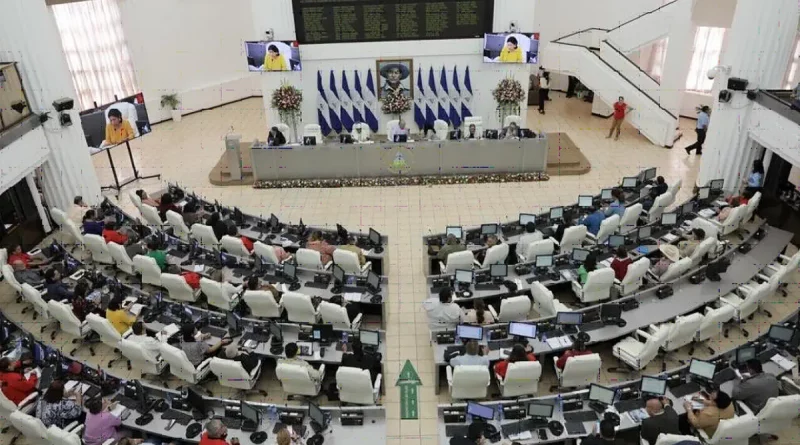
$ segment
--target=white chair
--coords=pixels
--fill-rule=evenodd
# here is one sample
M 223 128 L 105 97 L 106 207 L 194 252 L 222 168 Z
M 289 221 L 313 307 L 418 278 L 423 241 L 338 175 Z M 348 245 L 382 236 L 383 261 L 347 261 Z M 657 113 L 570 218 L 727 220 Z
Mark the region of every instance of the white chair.
M 320 302 L 318 310 L 323 323 L 330 324 L 339 329 L 351 329 L 356 330 L 360 327 L 362 319 L 362 314 L 359 313 L 352 322 L 349 318 L 346 308 L 340 305 L 324 301 Z
M 70 305 L 56 300 L 47 301 L 49 314 L 59 323 L 60 329 L 75 338 L 71 342 L 74 344 L 86 342 L 88 344 L 87 338 L 92 331 L 90 327 L 86 321 L 81 322 L 74 314 Z M 78 348 L 76 348 L 70 351 L 70 356 L 74 356 Z M 95 355 L 93 348 L 89 346 L 91 356 Z M 56 332 L 54 331 L 50 339 L 54 339 Z
M 83 445 L 81 434 L 84 429 L 84 425 L 80 424 L 76 421 L 73 421 L 63 429 L 60 428 L 55 425 L 51 425 L 47 430 L 47 438 L 50 445 Z M 116 442 L 116 438 L 112 438 L 103 442 L 103 445 L 110 445 Z
M 764 282 L 753 288 L 748 291 L 740 287 L 720 298 L 719 301 L 723 304 L 733 307 L 735 311 L 733 320 L 738 323 L 740 329 L 744 337 L 749 337 L 749 332 L 745 329 L 740 326 L 746 323 L 746 319 L 752 319 L 756 312 L 761 310 L 771 317 L 771 313 L 760 308 L 761 301 L 768 296 L 770 284 L 769 282 Z
M 191 230 L 186 224 L 181 214 L 178 213 L 171 210 L 166 211 L 166 217 L 168 225 L 173 229 L 173 235 L 179 238 L 184 241 L 189 241 Z
M 319 310 L 314 309 L 310 296 L 296 292 L 285 292 L 282 297 L 281 300 L 286 311 L 288 320 L 295 323 L 308 323 L 313 324 L 318 322 L 320 318 Z
M 638 328 L 632 336 L 628 337 L 617 343 L 612 348 L 612 354 L 616 357 L 623 363 L 631 368 L 635 371 L 642 371 L 657 355 L 659 350 L 663 345 L 666 340 L 666 331 L 662 329 L 658 329 L 654 332 L 648 333 Z M 618 368 L 609 368 L 608 372 L 627 372 Z M 644 342 L 640 341 L 642 338 Z
M 649 210 L 641 210 L 646 216 L 646 224 L 652 224 L 660 221 L 662 215 L 666 209 L 669 205 L 672 196 L 668 191 L 656 197 L 652 206 Z
M 84 248 L 84 240 L 83 235 L 80 229 L 72 220 L 66 219 L 64 223 L 63 227 L 66 227 L 67 232 L 74 242 L 74 245 L 77 247 Z
M 284 135 L 285 140 L 286 139 L 287 143 L 291 143 L 292 141 L 292 136 L 290 131 L 290 127 L 287 124 L 283 123 L 279 123 L 274 126 Z
M 35 414 L 36 408 L 36 403 L 39 397 L 39 392 L 35 391 L 30 394 L 18 404 L 16 404 L 10 400 L 0 390 L 0 418 L 6 419 L 6 423 L 9 423 L 11 414 L 18 411 L 27 414 Z M 13 444 L 18 439 L 19 435 L 16 435 L 10 439 L 9 443 Z M 9 428 L 8 426 L 0 430 L 0 433 L 4 434 L 8 433 Z
M 705 233 L 707 238 L 710 237 L 710 238 L 719 239 L 719 234 L 720 230 L 719 226 L 714 224 L 709 220 L 700 217 L 693 219 L 690 223 L 690 228 L 693 229 L 698 228 L 703 229 Z
M 0 270 L 4 279 L 14 290 L 18 296 L 22 297 L 22 285 L 16 279 L 14 275 L 14 271 L 12 266 L 7 264 L 3 264 L 0 268 Z
M 574 280 L 571 282 L 573 292 L 580 301 L 584 303 L 589 303 L 604 300 L 611 297 L 611 289 L 615 280 L 614 270 L 610 268 L 601 268 L 596 270 L 589 272 L 585 284 L 581 285 L 578 281 Z
M 729 322 L 735 316 L 735 309 L 731 306 L 725 304 L 721 304 L 718 308 L 707 307 L 704 312 L 703 321 L 697 329 L 697 332 L 689 352 L 689 356 L 693 355 L 696 344 L 711 340 L 712 338 L 716 340 L 723 331 L 723 325 Z M 714 349 L 706 345 L 707 350 L 713 355 L 716 353 Z
M 265 244 L 257 240 L 254 244 L 254 253 L 263 263 L 277 265 L 281 264 L 287 260 L 280 261 L 275 251 L 275 247 L 270 245 Z M 291 259 L 292 257 L 287 258 Z
M 299 267 L 308 269 L 319 270 L 328 270 L 334 262 L 330 261 L 326 264 L 323 264 L 321 258 L 321 253 L 315 250 L 304 248 L 299 248 L 296 253 L 296 260 Z
M 124 246 L 112 242 L 107 244 L 108 251 L 111 256 L 116 267 L 122 271 L 129 275 L 135 275 L 134 264 L 132 259 L 131 259 Z
M 111 109 L 117 109 L 121 114 L 123 119 L 127 121 L 134 133 L 134 137 L 139 137 L 140 135 L 136 122 L 139 120 L 138 113 L 135 105 L 129 102 L 118 102 L 109 106 L 105 111 L 106 124 L 110 123 L 108 114 Z
M 196 302 L 200 295 L 200 289 L 196 290 L 189 286 L 183 276 L 169 273 L 161 273 L 161 284 L 168 293 L 170 299 L 177 301 L 188 302 Z
M 667 352 L 671 352 L 679 349 L 693 342 L 696 337 L 698 331 L 704 320 L 704 316 L 699 313 L 694 313 L 688 315 L 676 317 L 675 321 L 670 323 L 665 323 L 659 326 L 658 329 L 664 329 L 667 333 L 663 348 Z
M 219 251 L 220 247 L 220 243 L 215 234 L 212 227 L 202 224 L 196 223 L 191 226 L 191 237 L 199 242 L 201 246 L 206 249 Z
M 210 369 L 211 358 L 207 358 L 196 367 L 189 361 L 184 351 L 176 347 L 163 342 L 160 346 L 160 354 L 164 361 L 169 365 L 170 373 L 184 381 L 191 384 L 197 384 L 207 377 Z
M 158 355 L 154 355 L 149 351 L 144 349 L 141 344 L 124 338 L 118 343 L 117 347 L 123 355 L 128 361 L 128 370 L 135 366 L 142 374 L 146 374 L 158 376 L 164 371 L 166 364 Z
M 114 264 L 114 260 L 111 255 L 103 237 L 93 234 L 86 234 L 84 237 L 84 242 L 90 251 L 92 260 L 94 262 L 104 264 Z
M 520 237 L 516 247 L 517 254 L 524 254 L 527 250 L 530 245 L 535 242 L 543 240 L 543 234 L 539 231 L 534 231 L 536 232 L 523 234 Z
M 492 246 L 487 249 L 484 259 L 483 263 L 478 265 L 481 269 L 485 269 L 489 268 L 492 264 L 504 264 L 508 256 L 510 247 L 505 243 L 500 244 Z
M 520 321 L 529 319 L 529 315 L 532 304 L 531 299 L 525 295 L 519 295 L 521 296 L 507 297 L 501 300 L 499 315 L 490 304 L 488 307 L 497 323 L 515 321 Z
M 460 269 L 469 270 L 473 269 L 475 262 L 473 251 L 465 250 L 460 252 L 455 252 L 448 255 L 445 262 L 440 262 L 440 274 L 454 274 L 456 270 Z
M 350 133 L 353 138 L 354 142 L 359 143 L 363 142 L 368 141 L 371 135 L 371 131 L 369 127 L 366 123 L 360 122 L 362 123 L 357 123 L 353 125 L 353 131 Z M 361 129 L 360 134 L 356 129 Z
M 154 207 L 147 204 L 142 203 L 142 215 L 149 226 L 156 230 L 160 230 L 165 224 L 161 219 L 158 210 Z
M 210 367 L 213 374 L 217 376 L 219 384 L 224 387 L 237 389 L 239 393 L 238 397 L 243 398 L 254 389 L 262 370 L 262 363 L 261 361 L 248 373 L 241 362 L 233 360 L 223 359 L 215 357 L 211 359 Z M 263 396 L 267 396 L 267 392 L 258 388 L 257 392 Z
M 619 231 L 621 234 L 625 234 L 635 229 L 636 229 L 639 218 L 643 210 L 643 205 L 638 203 L 626 208 L 624 213 L 622 217 L 619 222 Z
M 672 201 L 674 202 L 677 197 L 677 195 L 681 189 L 682 187 L 682 179 L 677 179 L 679 180 L 675 181 L 672 185 L 668 187 L 668 191 L 672 197 Z
M 243 241 L 239 237 L 235 237 L 227 235 L 224 235 L 221 240 L 221 248 L 228 253 L 234 255 L 241 257 L 248 257 L 252 255 L 252 254 L 244 245 Z
M 447 139 L 449 131 L 449 125 L 444 121 L 438 119 L 434 121 L 434 127 L 435 133 L 434 140 L 443 141 Z
M 691 268 L 692 264 L 692 259 L 687 257 L 688 258 L 683 258 L 669 266 L 664 274 L 657 278 L 650 270 L 648 272 L 653 280 L 662 283 L 667 283 L 677 279 Z
M 239 295 L 243 286 L 237 287 L 227 282 L 222 283 L 203 277 L 200 280 L 200 288 L 207 299 L 208 304 L 226 311 L 231 311 L 239 302 Z
M 244 301 L 250 309 L 252 316 L 266 318 L 279 318 L 283 311 L 283 307 L 282 302 L 278 303 L 271 292 L 267 291 L 258 291 L 246 290 L 243 295 L 243 299 Z
M 598 353 L 568 357 L 563 370 L 559 369 L 556 365 L 559 359 L 558 355 L 553 357 L 553 363 L 558 382 L 558 388 L 577 388 L 587 386 L 598 381 L 599 376 L 602 364 L 601 357 Z
M 576 225 L 578 226 L 567 227 L 564 231 L 562 239 L 560 242 L 553 238 L 549 238 L 559 247 L 559 254 L 570 254 L 574 248 L 580 248 L 587 234 L 587 227 L 582 225 Z
M 534 395 L 538 394 L 538 387 L 542 372 L 542 367 L 540 362 L 525 361 L 521 362 L 510 363 L 507 368 L 505 378 L 500 377 L 497 373 L 495 376 L 500 386 L 502 397 L 517 397 L 525 395 Z
M 509 115 L 505 117 L 503 125 L 504 127 L 508 127 L 512 122 L 518 126 L 516 127 L 520 127 L 521 121 L 521 117 L 518 115 Z
M 36 289 L 27 283 L 23 283 L 21 286 L 23 299 L 33 306 L 35 312 L 33 318 L 35 320 L 40 316 L 45 323 L 45 325 L 41 327 L 40 332 L 44 332 L 49 325 L 48 321 L 51 321 L 47 303 L 43 300 L 42 295 L 39 290 Z
M 346 274 L 357 275 L 366 275 L 372 266 L 371 261 L 368 261 L 361 267 L 358 256 L 355 252 L 341 249 L 336 249 L 333 254 L 333 262 L 344 270 Z
M 555 317 L 558 312 L 570 312 L 572 309 L 561 303 L 558 299 L 554 299 L 553 293 L 541 283 L 536 281 L 531 284 L 531 291 L 534 303 L 533 304 L 534 311 L 539 314 L 540 318 L 544 318 Z
M 392 134 L 395 128 L 399 127 L 399 120 L 397 119 L 392 119 L 394 120 L 389 120 L 386 124 L 386 132 L 387 136 Z
M 720 420 L 719 424 L 713 436 L 709 438 L 703 429 L 696 431 L 704 443 L 710 445 L 722 444 L 727 445 L 748 445 L 750 437 L 758 433 L 758 420 L 755 416 L 749 415 L 742 415 L 730 419 Z
M 660 433 L 657 438 L 655 445 L 674 445 L 681 442 L 695 443 L 699 445 L 701 444 L 698 437 L 689 435 L 676 435 L 670 434 Z M 640 438 L 641 445 L 650 445 L 648 442 Z
M 464 134 L 468 133 L 470 125 L 475 125 L 476 129 L 476 135 L 478 135 L 475 139 L 483 139 L 483 134 L 482 117 L 471 116 L 464 119 L 463 126 L 463 130 Z
M 741 221 L 741 225 L 743 226 L 751 221 L 757 210 L 760 203 L 761 196 L 761 192 L 756 192 L 753 197 L 749 199 L 746 205 L 746 209 L 743 216 Z
M 47 429 L 44 425 L 41 420 L 36 417 L 18 410 L 13 412 L 12 412 L 8 418 L 15 429 L 22 433 L 28 443 L 34 445 L 50 445 L 47 434 Z
M 609 236 L 615 233 L 619 229 L 620 221 L 620 216 L 615 214 L 602 220 L 597 236 L 587 232 L 586 238 L 595 244 L 603 244 L 608 240 Z
M 709 219 L 708 221 L 713 225 L 717 227 L 719 231 L 719 236 L 724 237 L 733 233 L 734 232 L 739 230 L 741 222 L 747 210 L 746 205 L 740 205 L 732 210 L 724 221 L 720 222 L 715 219 Z
M 128 195 L 131 201 L 139 212 L 142 213 L 142 203 L 141 199 L 135 192 L 135 190 L 128 190 Z
M 91 330 L 99 335 L 101 342 L 115 349 L 116 350 L 120 341 L 121 341 L 124 336 L 119 333 L 107 319 L 94 313 L 91 313 L 86 316 L 86 321 L 89 325 Z M 114 358 L 108 362 L 109 369 L 119 358 Z M 125 336 L 129 335 L 131 331 L 127 331 Z
M 451 396 L 454 399 L 482 399 L 486 398 L 490 379 L 489 367 L 480 365 L 463 365 L 454 367 L 447 366 L 446 373 Z
M 316 144 L 323 144 L 324 140 L 320 125 L 316 124 L 306 124 L 303 133 L 303 137 L 316 137 Z
M 316 397 L 319 393 L 321 388 L 321 384 L 324 379 L 325 369 L 325 364 L 321 365 L 319 369 L 321 377 L 318 380 L 311 377 L 307 368 L 303 366 L 278 362 L 276 369 L 276 374 L 285 393 L 289 395 L 298 395 L 308 397 Z
M 781 432 L 788 430 L 800 412 L 800 395 L 792 394 L 772 398 L 768 399 L 765 405 L 757 415 L 758 425 L 758 434 L 763 435 L 769 434 L 776 435 Z M 745 404 L 741 403 L 739 405 L 747 414 L 752 415 L 752 411 Z
M 336 374 L 336 384 L 339 391 L 339 398 L 341 402 L 362 405 L 373 405 L 377 403 L 379 398 L 382 375 L 378 374 L 373 385 L 369 371 L 350 367 L 339 367 Z
M 542 255 L 552 255 L 555 250 L 556 241 L 551 238 L 531 242 L 525 251 L 523 251 L 521 255 L 518 250 L 518 257 L 521 262 L 529 262 L 534 261 L 537 256 Z
M 161 276 L 162 272 L 155 259 L 151 257 L 143 255 L 135 255 L 133 259 L 133 267 L 134 271 L 142 276 L 142 283 L 152 285 L 158 287 L 162 287 Z
M 620 296 L 627 296 L 633 294 L 642 286 L 644 277 L 649 270 L 651 264 L 649 258 L 643 257 L 629 265 L 627 272 L 623 280 L 617 280 L 615 277 L 614 284 L 618 291 Z
M 63 228 L 65 221 L 69 220 L 69 218 L 65 212 L 60 209 L 55 207 L 50 207 L 50 213 L 52 218 L 54 222 L 59 228 Z
M 715 250 L 717 246 L 717 240 L 711 237 L 707 237 L 697 246 L 689 257 L 691 260 L 691 264 L 690 268 L 697 267 L 703 261 L 706 256 L 712 257 Z

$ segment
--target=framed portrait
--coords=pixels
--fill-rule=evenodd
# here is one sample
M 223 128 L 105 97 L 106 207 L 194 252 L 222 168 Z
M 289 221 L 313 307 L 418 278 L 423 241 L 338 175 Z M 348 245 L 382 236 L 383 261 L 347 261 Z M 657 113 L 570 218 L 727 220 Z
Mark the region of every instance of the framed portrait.
M 382 100 L 385 95 L 393 90 L 399 90 L 405 95 L 412 99 L 414 98 L 414 86 L 413 77 L 414 75 L 412 59 L 394 59 L 390 60 L 376 60 L 376 68 L 380 81 L 378 92 L 378 99 Z

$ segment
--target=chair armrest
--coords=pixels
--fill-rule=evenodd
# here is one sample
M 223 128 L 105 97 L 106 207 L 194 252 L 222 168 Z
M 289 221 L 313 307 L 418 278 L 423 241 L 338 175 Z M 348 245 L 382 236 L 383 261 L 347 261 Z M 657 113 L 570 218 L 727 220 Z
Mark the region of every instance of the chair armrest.
M 500 386 L 504 386 L 504 380 L 500 375 L 495 372 L 493 372 L 495 378 Z
M 785 261 L 787 264 L 791 259 L 791 258 L 785 255 L 781 254 L 779 256 L 780 260 Z
M 488 308 L 494 319 L 496 322 L 498 319 L 498 315 L 496 311 L 492 305 L 488 305 Z
M 785 391 L 790 394 L 800 394 L 800 387 L 790 378 L 785 376 L 781 378 L 781 382 Z M 794 392 L 790 392 L 790 390 L 793 391 Z
M 653 324 L 650 324 L 648 328 L 649 332 L 647 332 L 651 335 L 655 335 L 658 332 L 659 328 L 657 325 Z
M 659 277 L 654 274 L 649 268 L 647 272 L 647 277 L 653 281 L 657 282 L 661 282 L 660 281 Z
M 736 307 L 736 304 L 730 300 L 729 300 L 724 297 L 719 297 L 719 301 L 730 306 Z
M 614 285 L 621 286 L 622 284 L 623 283 L 619 280 L 615 278 L 614 281 Z
M 473 262 L 473 266 L 479 269 L 482 268 L 482 264 L 478 261 L 474 259 Z
M 76 434 L 83 429 L 83 424 L 80 424 L 76 421 L 74 421 L 69 424 L 63 428 L 64 431 L 72 433 L 76 433 Z
M 552 241 L 556 246 L 560 246 L 560 242 L 555 239 L 556 238 L 551 237 L 547 238 Z
M 756 278 L 766 282 L 767 281 L 769 281 L 769 277 L 763 274 L 760 273 L 756 275 Z
M 376 378 L 375 382 L 373 386 L 373 392 L 377 394 L 380 392 L 381 385 L 382 381 L 382 374 L 379 373 Z
M 367 261 L 361 268 L 361 272 L 364 273 L 368 272 L 370 269 L 371 271 L 372 263 L 371 261 Z
M 324 380 L 326 367 L 325 368 L 325 364 L 323 363 L 318 370 L 320 374 L 320 382 L 322 382 Z
M 207 358 L 196 367 L 196 371 L 198 372 L 210 366 L 211 361 L 213 357 L 208 357 L 210 358 Z
M 327 270 L 332 266 L 333 262 L 334 261 L 329 261 L 323 265 L 323 270 Z
M 695 432 L 699 435 L 700 439 L 704 442 L 708 442 L 710 438 L 703 429 L 697 429 Z
M 115 438 L 111 438 L 102 443 L 102 445 L 111 445 L 115 443 L 116 441 L 116 439 Z
M 648 333 L 640 329 L 638 329 L 635 331 L 635 335 L 645 339 L 645 340 L 649 340 L 651 338 L 651 334 Z
M 445 269 L 446 271 L 446 266 L 445 262 L 441 261 L 439 261 L 440 273 L 440 274 L 444 274 Z
M 579 297 L 582 295 L 582 286 L 578 281 L 572 280 L 570 281 L 572 289 L 575 295 Z
M 128 330 L 123 333 L 121 337 L 124 339 L 125 339 L 132 335 L 133 333 L 132 328 L 129 328 Z
M 447 366 L 446 369 L 446 375 L 449 388 L 453 386 L 453 370 L 452 366 Z
M 27 405 L 34 402 L 38 399 L 39 393 L 38 391 L 34 391 L 34 392 L 30 394 L 18 404 L 18 408 L 21 409 Z
M 741 401 L 736 400 L 736 406 L 739 410 L 739 412 L 745 415 L 755 415 L 749 407 Z
M 598 238 L 597 237 L 597 236 L 591 233 L 587 232 L 585 237 L 586 239 L 595 243 L 597 243 Z
M 262 361 L 258 361 L 258 363 L 256 367 L 250 372 L 249 376 L 251 380 L 253 380 L 257 378 L 261 370 L 262 365 Z
M 351 323 L 351 327 L 354 329 L 356 329 L 361 325 L 362 319 L 362 313 L 359 313 Z

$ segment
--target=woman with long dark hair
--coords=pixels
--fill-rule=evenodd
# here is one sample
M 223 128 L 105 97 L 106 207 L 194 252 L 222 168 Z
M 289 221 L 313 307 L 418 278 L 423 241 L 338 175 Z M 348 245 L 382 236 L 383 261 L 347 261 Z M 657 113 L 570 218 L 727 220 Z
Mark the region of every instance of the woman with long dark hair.
M 509 364 L 511 363 L 529 361 L 536 361 L 536 357 L 532 352 L 532 348 L 529 344 L 525 346 L 521 344 L 515 344 L 512 349 L 507 359 L 497 363 L 494 368 L 496 374 L 503 378 L 505 377 Z
M 50 385 L 39 404 L 37 411 L 37 416 L 47 428 L 53 424 L 62 429 L 67 425 L 73 421 L 82 421 L 85 414 L 81 408 L 82 402 L 82 396 L 80 391 L 71 390 L 65 393 L 64 382 L 60 380 L 54 380 Z
M 483 325 L 495 323 L 495 320 L 491 312 L 487 310 L 486 304 L 483 300 L 479 299 L 474 302 L 473 306 L 474 308 L 467 311 L 462 320 L 463 323 L 473 323 Z

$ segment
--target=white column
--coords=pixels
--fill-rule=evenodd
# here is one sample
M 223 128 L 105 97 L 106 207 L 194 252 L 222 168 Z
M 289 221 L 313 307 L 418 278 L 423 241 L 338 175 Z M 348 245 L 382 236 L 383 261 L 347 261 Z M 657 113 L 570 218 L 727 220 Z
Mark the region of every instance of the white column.
M 35 173 L 32 172 L 26 176 L 26 181 L 32 196 L 35 205 L 38 213 L 42 222 L 42 225 L 45 233 L 49 233 L 52 229 L 49 221 L 47 213 L 43 205 L 40 197 L 39 192 L 34 179 Z
M 748 89 L 780 89 L 788 62 L 793 52 L 799 16 L 797 0 L 738 0 L 726 50 L 722 57 L 722 65 L 731 67 L 731 76 L 749 80 Z M 712 179 L 724 178 L 726 191 L 738 191 L 741 182 L 750 169 L 752 144 L 748 142 L 747 127 L 753 102 L 747 99 L 743 92 L 735 92 L 730 103 L 720 104 L 717 98 L 720 90 L 727 87 L 727 76 L 720 74 L 715 82 L 713 93 L 715 100 L 697 182 L 702 186 Z
M 100 186 L 92 163 L 77 108 L 69 112 L 74 125 L 62 128 L 52 104 L 57 99 L 65 97 L 75 99 L 76 95 L 54 18 L 43 0 L 0 0 L 0 60 L 17 62 L 32 110 L 36 113 L 50 112 L 50 119 L 44 124 L 45 134 L 51 153 L 45 168 L 43 179 L 47 202 L 51 205 L 64 209 L 68 209 L 75 195 L 81 195 L 88 204 L 99 204 L 101 199 Z
M 672 6 L 674 10 L 669 29 L 666 52 L 660 86 L 660 100 L 662 107 L 672 112 L 675 116 L 679 116 L 687 77 L 692 57 L 693 44 L 696 28 L 692 20 L 694 1 L 687 0 L 676 3 Z M 675 126 L 668 134 L 668 145 L 672 145 L 678 123 L 676 119 Z

